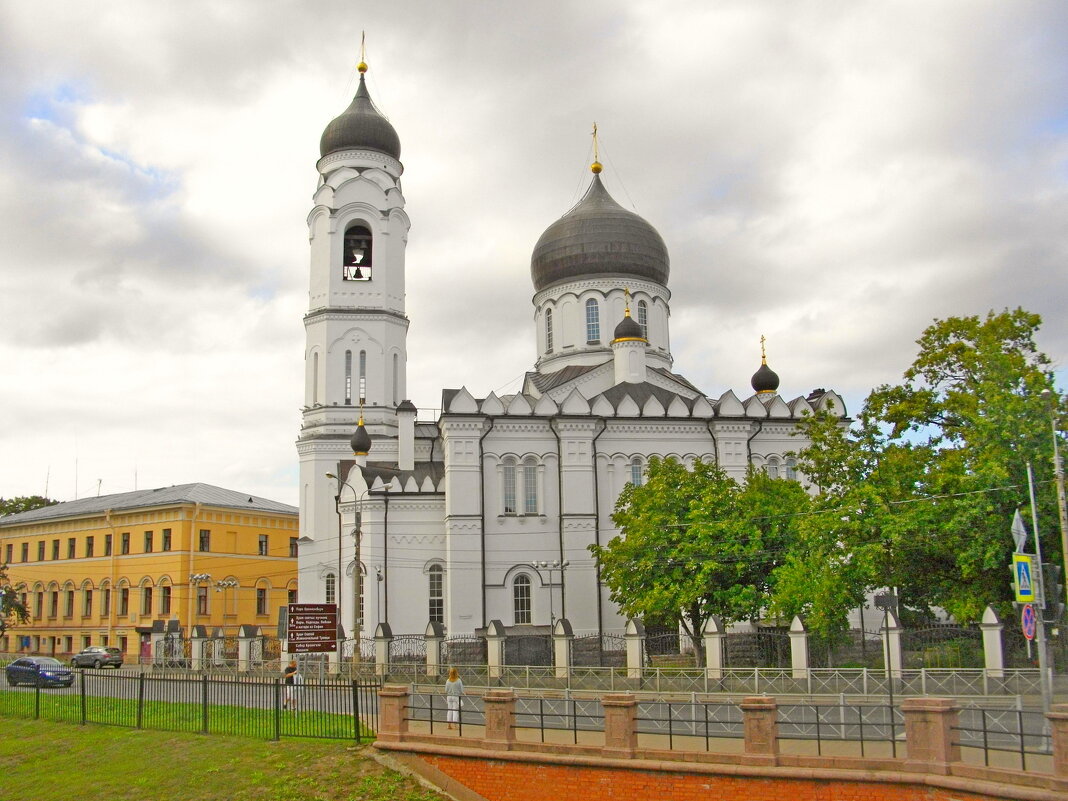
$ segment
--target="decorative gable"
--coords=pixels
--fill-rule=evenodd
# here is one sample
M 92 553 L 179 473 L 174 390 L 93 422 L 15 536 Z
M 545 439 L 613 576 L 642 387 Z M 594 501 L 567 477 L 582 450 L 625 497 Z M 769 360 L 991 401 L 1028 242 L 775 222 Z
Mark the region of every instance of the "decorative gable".
M 563 414 L 572 415 L 586 415 L 590 413 L 590 404 L 577 389 L 572 389 L 561 405 L 560 407 Z
M 504 405 L 493 391 L 482 401 L 481 408 L 482 415 L 496 416 L 503 415 L 505 411 Z
M 462 414 L 473 414 L 478 412 L 478 405 L 474 398 L 465 387 L 462 387 L 452 399 L 449 405 L 448 412 Z
M 740 417 L 745 415 L 745 409 L 740 401 L 732 390 L 727 390 L 719 399 L 715 406 L 715 411 L 718 416 L 723 417 Z

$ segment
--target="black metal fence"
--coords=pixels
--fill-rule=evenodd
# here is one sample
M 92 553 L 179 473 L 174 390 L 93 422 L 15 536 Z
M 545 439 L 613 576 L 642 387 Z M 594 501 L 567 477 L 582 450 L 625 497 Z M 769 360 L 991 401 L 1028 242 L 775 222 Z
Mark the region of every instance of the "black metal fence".
M 985 709 L 971 708 L 961 710 L 959 726 L 955 727 L 957 746 L 978 749 L 982 754 L 984 766 L 990 766 L 993 756 L 1000 754 L 1016 762 L 1014 766 L 1025 771 L 1029 769 L 1029 757 L 1033 768 L 1035 756 L 1049 756 L 1052 752 L 1052 740 L 1045 715 L 1040 712 L 1015 709 Z
M 860 756 L 867 756 L 867 748 L 874 743 L 881 743 L 888 747 L 891 756 L 898 757 L 898 748 L 904 739 L 904 719 L 899 708 L 883 704 L 780 704 L 778 708 L 778 737 L 783 740 L 809 740 L 815 742 L 817 754 L 822 756 L 826 743 L 848 741 L 860 743 Z
M 17 686 L 0 690 L 0 715 L 86 724 L 112 725 L 131 728 L 261 737 L 267 739 L 294 737 L 372 741 L 377 726 L 379 681 L 325 680 L 285 686 L 280 678 L 199 676 L 177 677 L 128 672 L 78 671 L 73 687 Z

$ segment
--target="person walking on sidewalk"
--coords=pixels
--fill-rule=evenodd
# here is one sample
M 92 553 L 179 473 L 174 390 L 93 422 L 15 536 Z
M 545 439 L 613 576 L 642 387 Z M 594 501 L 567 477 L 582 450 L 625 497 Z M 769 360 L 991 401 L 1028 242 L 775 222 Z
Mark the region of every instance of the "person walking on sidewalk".
M 460 717 L 460 712 L 464 690 L 463 682 L 460 680 L 457 668 L 451 668 L 448 675 L 448 679 L 445 685 L 445 690 L 447 706 L 447 715 L 448 729 L 453 729 L 457 727 L 453 724 L 459 723 Z

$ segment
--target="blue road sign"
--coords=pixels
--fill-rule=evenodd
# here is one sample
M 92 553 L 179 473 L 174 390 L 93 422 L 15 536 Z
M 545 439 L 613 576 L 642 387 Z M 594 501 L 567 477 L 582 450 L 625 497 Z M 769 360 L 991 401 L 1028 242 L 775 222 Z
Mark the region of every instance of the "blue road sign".
M 1032 570 L 1032 557 L 1025 554 L 1013 553 L 1013 569 L 1015 585 L 1016 602 L 1028 604 L 1036 601 L 1035 589 Z

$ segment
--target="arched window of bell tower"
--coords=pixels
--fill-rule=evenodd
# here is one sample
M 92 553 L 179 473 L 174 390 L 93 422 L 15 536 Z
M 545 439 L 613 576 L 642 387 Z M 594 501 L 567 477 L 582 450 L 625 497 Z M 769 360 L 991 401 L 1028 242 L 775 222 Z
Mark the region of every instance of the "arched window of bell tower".
M 359 354 L 359 396 L 361 405 L 366 402 L 366 387 L 367 365 L 367 356 L 366 351 L 361 350 Z
M 553 310 L 550 308 L 545 310 L 545 323 L 546 353 L 551 353 L 553 350 Z
M 346 406 L 352 405 L 351 399 L 352 397 L 352 354 L 351 350 L 345 350 L 345 398 L 344 402 Z
M 399 355 L 394 353 L 392 357 L 392 403 L 395 407 L 399 402 Z
M 373 241 L 371 231 L 359 221 L 347 227 L 344 235 L 342 264 L 343 268 L 343 281 L 370 281 L 372 274 L 372 267 Z
M 318 396 L 319 374 L 319 355 L 318 352 L 313 353 L 312 366 L 312 405 L 318 404 L 319 400 Z

